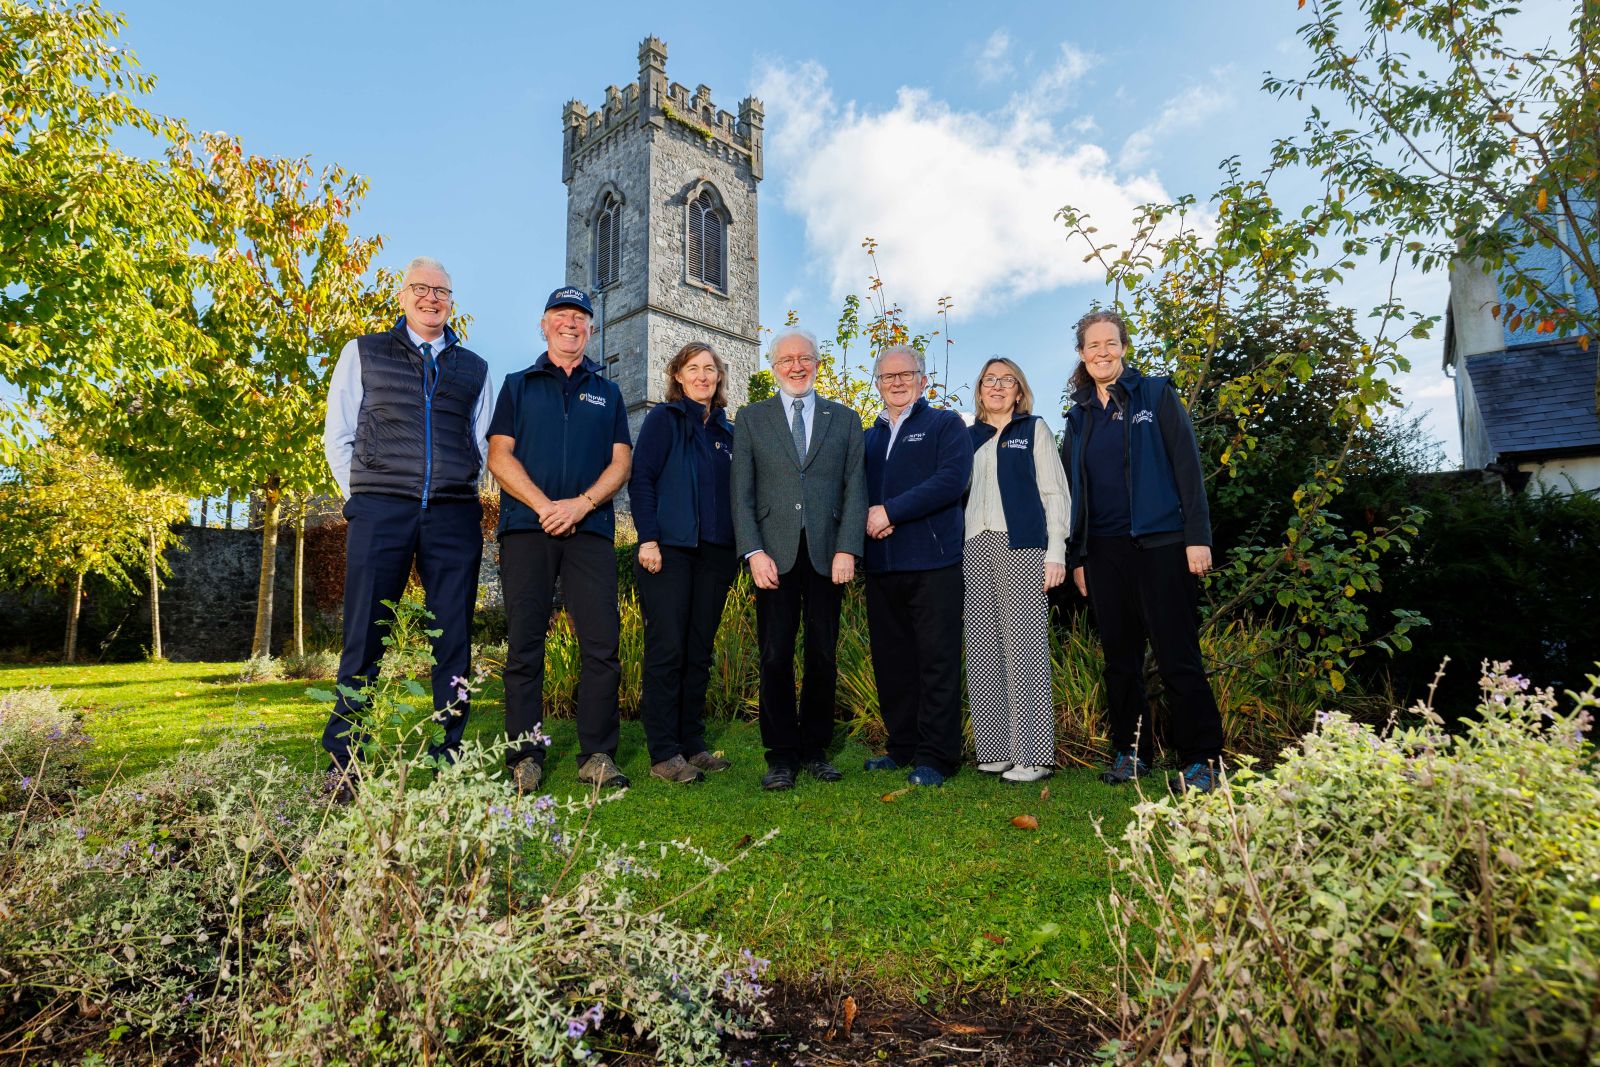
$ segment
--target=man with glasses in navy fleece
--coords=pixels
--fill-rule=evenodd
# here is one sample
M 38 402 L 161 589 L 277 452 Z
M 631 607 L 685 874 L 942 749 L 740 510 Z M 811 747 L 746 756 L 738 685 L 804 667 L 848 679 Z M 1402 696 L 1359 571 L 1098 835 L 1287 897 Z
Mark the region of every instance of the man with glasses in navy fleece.
M 403 314 L 390 331 L 358 337 L 344 346 L 332 375 L 323 437 L 326 457 L 346 502 L 343 513 L 348 522 L 344 606 L 344 642 L 338 675 L 340 685 L 357 691 L 374 679 L 390 610 L 382 601 L 399 601 L 414 563 L 439 635 L 433 639 L 433 704 L 445 727 L 443 742 L 432 746 L 433 755 L 454 758 L 469 714 L 463 680 L 470 675 L 470 638 L 483 542 L 477 482 L 487 455 L 486 436 L 495 400 L 485 360 L 460 345 L 448 322 L 452 308 L 451 278 L 439 261 L 420 256 L 409 263 L 399 295 Z M 323 734 L 323 746 L 332 756 L 336 799 L 347 802 L 354 796 L 354 762 L 363 739 L 358 701 L 341 693 Z

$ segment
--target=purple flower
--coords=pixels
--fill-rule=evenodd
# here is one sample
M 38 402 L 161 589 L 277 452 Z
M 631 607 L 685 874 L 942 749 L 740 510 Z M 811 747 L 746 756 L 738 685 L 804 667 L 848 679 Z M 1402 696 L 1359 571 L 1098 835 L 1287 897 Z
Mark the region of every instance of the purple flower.
M 588 1028 L 588 1023 L 584 1017 L 568 1019 L 567 1024 L 567 1035 L 569 1039 L 576 1039 L 582 1037 L 586 1032 Z
M 541 795 L 534 801 L 534 811 L 546 811 L 554 805 L 553 796 L 549 795 Z
M 82 827 L 77 827 L 74 829 L 75 835 L 77 840 L 82 841 L 86 836 L 86 829 Z
M 33 778 L 30 776 L 24 776 L 19 781 L 19 786 L 21 790 L 26 791 L 31 790 L 33 783 Z
M 467 688 L 463 687 L 458 687 L 456 690 L 456 698 L 458 702 L 465 703 L 469 698 L 469 692 Z

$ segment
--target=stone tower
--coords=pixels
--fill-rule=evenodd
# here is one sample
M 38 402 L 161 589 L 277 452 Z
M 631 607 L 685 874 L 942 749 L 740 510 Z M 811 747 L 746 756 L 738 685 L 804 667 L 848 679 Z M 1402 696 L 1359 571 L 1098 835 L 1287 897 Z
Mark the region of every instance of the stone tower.
M 604 106 L 593 112 L 576 99 L 564 107 L 563 181 L 568 187 L 567 283 L 593 292 L 596 330 L 587 351 L 621 387 L 635 431 L 647 407 L 664 399 L 664 369 L 678 349 L 693 339 L 709 343 L 729 366 L 729 412 L 745 403 L 749 378 L 759 363 L 757 185 L 763 175 L 763 108 L 753 96 L 740 101 L 738 117 L 713 105 L 709 87 L 699 84 L 693 92 L 665 77 L 666 45 L 652 36 L 640 45 L 638 79 L 624 88 L 607 87 Z

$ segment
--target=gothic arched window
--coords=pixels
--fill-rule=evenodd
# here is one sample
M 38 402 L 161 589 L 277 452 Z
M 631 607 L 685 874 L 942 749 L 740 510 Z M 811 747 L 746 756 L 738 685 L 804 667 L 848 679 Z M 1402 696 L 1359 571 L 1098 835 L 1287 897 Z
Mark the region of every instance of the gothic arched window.
M 703 188 L 689 201 L 687 225 L 687 272 L 690 279 L 724 292 L 727 287 L 727 217 L 718 197 L 711 188 Z
M 595 288 L 600 291 L 614 284 L 620 279 L 621 219 L 620 203 L 608 191 L 603 197 L 595 219 L 594 240 Z

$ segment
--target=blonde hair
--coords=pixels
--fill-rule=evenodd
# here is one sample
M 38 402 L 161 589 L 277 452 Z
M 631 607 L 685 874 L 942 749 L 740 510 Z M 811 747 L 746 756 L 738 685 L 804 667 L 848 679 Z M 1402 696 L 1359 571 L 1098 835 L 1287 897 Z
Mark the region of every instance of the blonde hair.
M 975 413 L 978 420 L 984 420 L 988 412 L 983 399 L 982 378 L 989 372 L 989 368 L 998 364 L 1008 369 L 1009 373 L 1017 379 L 1019 394 L 1011 414 L 1027 415 L 1032 413 L 1034 396 L 1023 370 L 1010 358 L 996 356 L 990 358 L 985 364 L 978 378 L 978 386 L 975 390 Z

